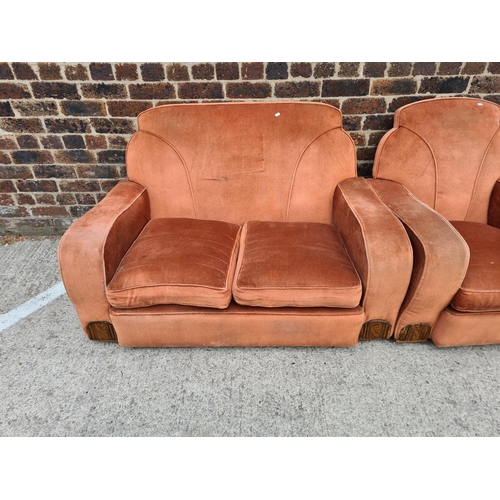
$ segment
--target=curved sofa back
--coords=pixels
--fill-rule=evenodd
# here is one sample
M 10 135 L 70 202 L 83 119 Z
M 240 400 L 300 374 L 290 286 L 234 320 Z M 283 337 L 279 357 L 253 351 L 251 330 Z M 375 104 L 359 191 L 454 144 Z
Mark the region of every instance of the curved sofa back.
M 182 217 L 221 220 L 241 224 L 250 220 L 331 222 L 333 193 L 338 183 L 347 178 L 356 177 L 356 156 L 353 141 L 342 128 L 342 118 L 339 110 L 326 104 L 305 102 L 246 102 L 242 103 L 209 103 L 179 104 L 160 106 L 141 113 L 138 118 L 138 129 L 129 142 L 126 157 L 128 179 L 146 187 L 150 200 L 152 218 L 169 217 Z

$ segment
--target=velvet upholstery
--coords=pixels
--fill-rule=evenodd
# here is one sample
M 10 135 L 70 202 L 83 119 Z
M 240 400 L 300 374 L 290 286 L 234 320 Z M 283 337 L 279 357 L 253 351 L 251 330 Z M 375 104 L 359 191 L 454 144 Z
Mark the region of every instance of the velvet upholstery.
M 107 287 L 107 298 L 113 308 L 136 308 L 162 304 L 177 304 L 204 307 L 227 308 L 231 299 L 231 288 L 236 262 L 239 240 L 240 226 L 230 223 L 192 219 L 152 219 L 145 227 L 122 260 L 113 278 Z
M 359 306 L 362 290 L 361 283 L 343 244 L 337 229 L 331 224 L 296 222 L 270 222 L 250 221 L 244 225 L 241 240 L 236 274 L 234 279 L 233 294 L 235 301 L 242 305 L 269 307 L 327 307 L 350 308 Z
M 500 191 L 498 180 L 500 176 L 500 107 L 492 102 L 470 98 L 443 98 L 416 102 L 400 108 L 395 115 L 394 128 L 383 137 L 377 150 L 374 167 L 374 186 L 381 198 L 405 225 L 413 245 L 415 262 L 411 285 L 399 316 L 398 328 L 417 323 L 428 324 L 431 328 L 430 337 L 437 346 L 469 345 L 500 342 L 500 335 L 494 331 L 500 324 L 500 244 L 499 230 L 494 227 L 500 225 Z

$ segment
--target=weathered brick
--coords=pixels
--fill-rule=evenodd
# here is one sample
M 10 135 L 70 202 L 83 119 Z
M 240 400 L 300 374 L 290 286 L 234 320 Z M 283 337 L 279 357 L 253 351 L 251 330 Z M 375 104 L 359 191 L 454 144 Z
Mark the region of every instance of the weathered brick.
M 434 62 L 415 62 L 413 68 L 412 75 L 434 75 L 436 71 L 436 63 Z
M 373 167 L 373 162 L 365 162 L 363 163 L 358 163 L 357 168 L 357 172 L 359 177 L 371 178 L 372 177 Z
M 41 80 L 62 80 L 61 71 L 59 65 L 55 63 L 38 63 L 38 69 Z
M 1 193 L 0 196 L 0 205 L 5 206 L 15 205 L 14 204 L 14 200 L 11 194 L 5 193 Z
M 92 207 L 93 209 L 93 205 L 88 206 L 84 206 L 78 205 L 80 206 L 71 206 L 70 208 L 70 212 L 72 216 L 76 217 L 80 217 L 87 213 Z
M 85 141 L 88 149 L 103 149 L 107 148 L 107 144 L 106 137 L 102 135 L 86 135 L 85 137 Z
M 341 77 L 358 77 L 359 75 L 359 71 L 360 63 L 358 62 L 343 62 L 339 63 L 339 71 L 338 76 Z
M 55 199 L 53 194 L 45 193 L 41 193 L 43 194 L 35 194 L 36 203 L 38 204 L 51 205 L 55 205 Z
M 191 69 L 192 73 L 193 79 L 198 80 L 210 80 L 214 79 L 215 70 L 213 65 L 209 63 L 202 63 L 193 65 Z
M 150 101 L 111 101 L 107 103 L 108 110 L 110 115 L 116 117 L 135 117 L 141 112 L 154 106 L 152 104 Z
M 42 150 L 17 150 L 12 152 L 12 158 L 14 163 L 19 164 L 33 164 L 37 163 L 42 164 L 47 164 L 53 162 L 54 160 L 50 151 Z
M 348 96 L 363 96 L 368 94 L 369 91 L 370 79 L 358 79 L 332 80 L 323 80 L 322 89 L 322 97 Z
M 495 103 L 496 104 L 500 105 L 500 95 L 492 95 L 490 96 L 485 96 L 484 99 Z
M 352 132 L 349 134 L 353 141 L 354 143 L 357 147 L 366 145 L 366 137 L 364 133 L 360 132 Z
M 96 199 L 94 194 L 92 193 L 75 193 L 75 196 L 74 194 L 76 200 L 79 205 L 95 205 L 96 203 Z
M 461 71 L 461 74 L 470 75 L 476 75 L 480 74 L 484 72 L 486 67 L 486 63 L 484 62 L 466 62 L 464 66 Z
M 29 215 L 27 210 L 25 207 L 21 206 L 0 206 L 0 217 L 25 217 Z
M 218 80 L 239 80 L 239 67 L 238 63 L 234 62 L 222 62 L 220 63 L 216 63 L 216 76 Z
M 441 62 L 439 65 L 438 74 L 441 75 L 458 75 L 460 72 L 462 66 L 462 62 Z
M 17 202 L 18 205 L 34 205 L 36 202 L 34 197 L 33 199 L 33 195 L 26 193 L 18 193 L 20 194 L 16 194 Z
M 385 99 L 381 98 L 348 98 L 343 102 L 342 107 L 342 112 L 346 114 L 364 114 L 385 113 L 386 109 L 386 103 Z
M 6 136 L 0 136 L 0 150 L 5 150 L 18 149 L 18 147 L 17 143 L 12 137 Z
M 82 84 L 81 87 L 82 95 L 87 98 L 112 99 L 122 99 L 127 97 L 126 89 L 124 84 L 114 84 L 100 83 L 98 84 Z
M 438 94 L 443 93 L 460 93 L 466 90 L 469 81 L 469 77 L 431 77 L 429 78 L 424 78 L 421 82 L 420 87 L 418 92 L 421 94 L 429 92 Z
M 21 192 L 57 192 L 58 190 L 56 182 L 51 180 L 17 180 L 16 183 L 17 189 Z
M 113 70 L 110 63 L 98 63 L 92 62 L 94 63 L 90 63 L 89 67 L 92 79 L 99 81 L 107 81 L 114 80 Z
M 101 201 L 106 197 L 107 193 L 95 193 L 97 202 L 99 203 Z
M 4 219 L 0 218 L 0 232 L 4 234 L 19 235 L 17 234 L 30 235 L 63 234 L 68 228 L 72 219 L 58 218 L 36 217 L 38 218 L 28 218 Z
M 360 147 L 356 149 L 357 160 L 360 161 L 373 161 L 375 156 L 376 147 Z
M 127 174 L 126 165 L 123 165 L 117 168 L 119 168 L 119 177 L 123 178 L 127 178 Z
M 313 76 L 316 78 L 329 78 L 334 76 L 335 72 L 335 63 L 331 62 L 323 62 L 315 64 Z
M 361 116 L 356 116 L 344 115 L 343 118 L 343 128 L 347 131 L 356 131 L 361 129 L 361 120 L 362 120 Z
M 79 178 L 104 179 L 113 179 L 119 176 L 116 165 L 80 165 L 76 167 L 76 170 Z
M 70 164 L 75 163 L 95 163 L 95 157 L 93 152 L 87 150 L 78 149 L 74 150 L 59 150 L 54 153 L 57 162 Z
M 10 102 L 0 102 L 0 116 L 15 116 L 15 114 L 13 110 Z
M 89 119 L 63 118 L 64 119 L 55 118 L 57 119 L 49 118 L 44 119 L 48 133 L 83 133 L 91 131 Z
M 87 68 L 81 64 L 77 64 L 75 65 L 69 65 L 65 67 L 65 74 L 67 79 L 73 81 L 77 80 L 81 81 L 85 81 L 89 79 L 89 76 Z
M 125 151 L 121 150 L 106 150 L 98 152 L 98 163 L 109 163 L 113 164 L 120 163 L 125 163 Z
M 366 77 L 384 77 L 387 64 L 386 62 L 365 62 L 363 68 L 363 75 Z
M 427 95 L 425 96 L 410 96 L 398 97 L 394 98 L 390 104 L 389 103 L 388 111 L 393 113 L 394 112 L 401 107 L 408 104 L 422 100 L 430 99 L 436 97 Z
M 0 80 L 10 80 L 14 79 L 14 76 L 10 67 L 8 63 L 4 62 L 5 63 L 0 63 Z
M 63 101 L 60 103 L 63 114 L 71 116 L 106 116 L 107 114 L 105 104 L 101 101 Z
M 130 63 L 115 64 L 115 72 L 117 80 L 137 80 L 138 78 L 137 65 Z
M 311 97 L 319 96 L 320 92 L 320 82 L 316 81 L 303 81 L 299 82 L 280 82 L 276 84 L 275 89 L 275 97 L 286 98 Z
M 264 98 L 271 97 L 272 93 L 272 88 L 270 84 L 266 82 L 259 82 L 255 83 L 247 82 L 234 82 L 226 84 L 226 94 L 228 98 L 232 98 L 236 99 L 243 98 Z
M 68 216 L 68 210 L 63 206 L 51 206 L 33 207 L 31 210 L 32 215 L 37 216 Z
M 182 99 L 221 99 L 225 96 L 223 96 L 222 84 L 218 83 L 209 83 L 183 83 L 179 84 L 178 91 L 179 97 Z
M 264 78 L 264 63 L 260 62 L 243 62 L 241 70 L 241 78 L 244 80 L 259 80 Z
M 325 104 L 327 104 L 338 109 L 340 109 L 340 100 L 338 99 L 333 99 L 327 98 L 325 99 L 314 99 L 310 102 L 319 102 Z
M 0 193 L 4 193 L 17 192 L 17 190 L 12 180 L 0 180 Z
M 415 93 L 417 88 L 417 84 L 416 80 L 409 78 L 397 78 L 395 79 L 379 79 L 373 80 L 371 91 L 370 93 L 373 95 L 390 95 L 413 94 Z
M 58 193 L 56 197 L 57 203 L 60 205 L 72 205 L 76 204 L 76 201 L 74 195 L 70 193 Z
M 66 149 L 85 149 L 86 146 L 85 143 L 83 136 L 79 135 L 66 135 L 62 138 Z
M 393 119 L 394 119 L 393 115 L 368 115 L 365 119 L 363 126 L 363 130 L 388 130 L 392 128 L 393 124 Z
M 493 74 L 500 74 L 500 62 L 491 62 L 489 63 L 488 64 L 488 72 L 492 73 Z
M 91 119 L 92 125 L 96 133 L 117 134 L 131 134 L 135 132 L 135 128 L 134 123 L 131 119 L 109 118 L 111 119 L 101 118 Z
M 33 178 L 33 173 L 29 167 L 27 166 L 11 165 L 6 166 L 2 166 L 0 169 L 0 178 L 5 179 L 28 179 Z
M 37 118 L 0 118 L 0 129 L 2 129 L 6 132 L 21 133 L 39 133 L 44 131 L 41 121 Z
M 134 99 L 175 99 L 175 88 L 172 84 L 166 83 L 158 83 L 156 84 L 133 84 L 129 85 L 130 98 Z
M 81 99 L 77 89 L 76 84 L 61 82 L 33 82 L 31 85 L 35 98 L 74 99 Z
M 40 147 L 37 137 L 32 135 L 19 135 L 16 137 L 19 147 L 22 149 L 39 149 Z
M 189 81 L 189 72 L 187 66 L 183 65 L 179 63 L 175 63 L 167 65 L 167 76 L 168 80 L 173 81 Z
M 100 181 L 101 186 L 101 190 L 105 192 L 109 192 L 113 187 L 115 187 L 119 180 L 107 180 L 105 181 Z
M 485 93 L 500 93 L 500 76 L 477 76 L 473 78 L 470 89 L 470 92 Z
M 369 134 L 368 145 L 371 146 L 378 146 L 379 143 L 382 138 L 385 134 L 387 132 L 383 131 L 379 131 L 381 132 L 372 132 Z
M 48 116 L 55 115 L 59 114 L 59 110 L 56 101 L 40 101 L 30 100 L 28 101 L 18 101 L 13 103 L 14 109 L 18 111 L 21 115 L 29 117 L 40 116 Z
M 39 179 L 54 178 L 65 179 L 76 178 L 75 168 L 71 166 L 63 165 L 53 165 L 35 165 L 33 169 L 35 176 Z
M 32 97 L 27 85 L 23 84 L 8 83 L 2 82 L 4 83 L 0 83 L 0 99 L 29 99 Z
M 60 181 L 60 188 L 61 192 L 91 192 L 100 191 L 100 186 L 98 181 L 92 180 L 86 180 L 81 179 L 77 180 Z
M 412 66 L 412 62 L 392 62 L 389 64 L 388 75 L 390 77 L 409 76 L 411 72 Z
M 10 164 L 12 163 L 10 155 L 7 153 L 0 151 L 0 165 L 2 165 L 1 169 L 3 169 L 5 164 Z
M 266 79 L 271 80 L 288 79 L 288 66 L 286 62 L 268 62 L 266 66 Z
M 143 63 L 140 67 L 142 78 L 145 81 L 151 82 L 154 81 L 160 81 L 164 80 L 165 76 L 165 72 L 163 64 L 159 63 Z
M 27 63 L 13 62 L 12 66 L 15 75 L 18 80 L 38 80 L 38 77 L 31 66 Z
M 311 76 L 312 74 L 312 67 L 311 63 L 301 62 L 296 62 L 291 64 L 290 73 L 292 77 L 302 77 L 307 78 Z
M 108 136 L 109 147 L 112 149 L 125 149 L 127 145 L 128 141 L 128 140 L 127 136 Z M 104 149 L 106 148 L 102 148 L 100 149 Z
M 49 135 L 50 136 L 41 137 L 40 139 L 44 148 L 47 149 L 61 149 L 65 148 L 59 136 Z

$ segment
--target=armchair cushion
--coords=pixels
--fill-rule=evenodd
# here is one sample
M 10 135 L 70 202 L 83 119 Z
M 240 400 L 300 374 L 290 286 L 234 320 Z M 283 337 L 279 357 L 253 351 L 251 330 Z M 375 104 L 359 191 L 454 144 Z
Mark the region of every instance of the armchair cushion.
M 237 266 L 232 295 L 239 304 L 244 305 L 271 307 L 328 307 L 351 308 L 358 306 L 361 298 L 362 290 L 360 279 L 349 257 L 336 227 L 330 224 L 306 222 L 262 222 L 252 221 L 246 223 L 243 227 Z
M 463 283 L 451 302 L 452 307 L 456 310 L 464 312 L 495 311 L 500 311 L 500 229 L 476 222 L 457 221 L 452 223 L 467 243 L 470 249 L 470 262 Z
M 175 304 L 224 309 L 229 305 L 231 298 L 231 286 L 236 264 L 240 227 L 235 224 L 217 221 L 181 218 L 151 219 L 122 260 L 106 291 L 109 303 L 116 308 L 136 308 L 162 304 Z

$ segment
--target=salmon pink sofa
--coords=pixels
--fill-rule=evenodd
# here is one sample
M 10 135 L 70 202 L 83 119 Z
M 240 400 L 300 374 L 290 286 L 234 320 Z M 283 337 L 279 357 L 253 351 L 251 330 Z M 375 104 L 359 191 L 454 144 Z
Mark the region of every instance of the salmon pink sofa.
M 329 105 L 309 102 L 242 102 L 164 105 L 148 110 L 138 116 L 138 130 L 130 140 L 126 154 L 128 180 L 120 181 L 100 203 L 74 223 L 64 235 L 59 246 L 60 268 L 65 287 L 89 339 L 118 342 L 123 346 L 352 346 L 361 338 L 389 338 L 412 276 L 412 247 L 403 225 L 379 198 L 366 179 L 356 177 L 356 157 L 354 143 L 342 127 L 341 111 Z
M 414 269 L 409 290 L 397 319 L 394 336 L 398 341 L 425 341 L 429 338 L 438 346 L 451 346 L 500 343 L 500 107 L 492 102 L 471 98 L 457 97 L 426 100 L 406 105 L 396 111 L 393 129 L 385 135 L 378 146 L 374 167 L 374 180 L 368 181 L 378 195 L 405 224 L 414 249 Z

